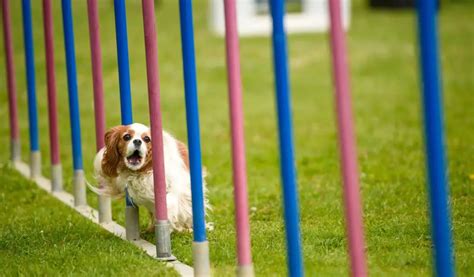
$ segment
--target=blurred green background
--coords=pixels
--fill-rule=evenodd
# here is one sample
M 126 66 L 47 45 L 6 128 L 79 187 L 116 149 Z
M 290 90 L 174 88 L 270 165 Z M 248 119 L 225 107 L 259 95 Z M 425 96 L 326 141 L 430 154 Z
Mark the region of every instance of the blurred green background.
M 369 272 L 373 275 L 406 276 L 431 275 L 431 239 L 428 214 L 422 137 L 415 14 L 412 10 L 370 10 L 366 1 L 352 1 L 352 11 L 348 42 L 354 112 L 357 135 Z M 305 269 L 309 275 L 348 275 L 348 270 L 335 123 L 329 42 L 326 34 L 291 34 L 288 39 L 296 158 Z M 286 266 L 278 159 L 271 44 L 269 36 L 240 39 L 244 102 L 253 257 L 257 275 L 286 275 Z M 470 1 L 444 1 L 440 10 L 439 23 L 451 196 L 457 271 L 460 276 L 471 276 L 474 272 L 474 217 L 472 212 L 474 176 L 474 70 L 473 25 L 474 4 Z M 209 233 L 212 266 L 216 276 L 233 275 L 236 264 L 226 70 L 224 40 L 208 31 L 209 12 L 208 1 L 194 1 L 195 38 L 203 162 L 210 174 L 208 180 L 209 198 L 214 208 L 208 219 L 215 223 L 215 230 Z M 161 0 L 156 10 L 163 119 L 164 128 L 186 142 L 185 114 L 178 6 L 177 1 Z M 86 1 L 75 0 L 73 9 L 83 148 L 84 167 L 88 180 L 93 181 L 92 164 L 95 148 L 93 97 Z M 128 31 L 134 118 L 136 122 L 149 123 L 142 14 L 140 1 L 127 1 Z M 72 165 L 66 70 L 60 1 L 53 1 L 55 40 L 55 58 L 61 151 L 66 190 L 71 191 Z M 112 1 L 99 1 L 107 127 L 120 124 L 119 92 L 113 7 Z M 40 136 L 44 175 L 49 177 L 49 151 L 44 44 L 41 1 L 33 1 L 33 27 Z M 24 55 L 20 1 L 11 1 L 11 7 L 23 160 L 28 161 L 29 150 Z M 5 135 L 0 137 L 0 157 L 5 163 L 9 157 L 9 135 L 5 66 L 0 66 L 0 131 Z M 173 253 L 183 262 L 191 264 L 191 234 L 173 234 Z M 124 202 L 117 200 L 114 204 L 114 219 L 124 224 Z M 91 206 L 97 206 L 96 196 L 89 192 L 88 199 Z M 0 189 L 15 187 L 15 182 L 2 182 Z M 146 212 L 142 212 L 141 226 L 147 226 Z M 51 202 L 51 209 L 62 209 L 62 204 Z M 153 234 L 143 234 L 146 239 L 153 241 Z M 6 62 L 2 51 L 0 65 Z M 16 215 L 3 213 L 5 219 Z M 0 174 L 12 174 L 3 168 Z M 9 239 L 1 233 L 0 240 Z

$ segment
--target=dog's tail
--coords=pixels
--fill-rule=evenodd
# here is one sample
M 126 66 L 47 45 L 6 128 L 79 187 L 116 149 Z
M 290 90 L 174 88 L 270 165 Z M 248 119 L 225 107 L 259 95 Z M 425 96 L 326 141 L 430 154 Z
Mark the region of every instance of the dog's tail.
M 112 198 L 113 199 L 118 199 L 123 197 L 124 195 L 124 193 L 117 190 L 115 190 L 108 186 L 104 186 L 98 187 L 94 186 L 87 181 L 87 179 L 86 178 L 85 182 L 88 188 L 93 192 L 98 195 L 104 196 L 108 196 Z

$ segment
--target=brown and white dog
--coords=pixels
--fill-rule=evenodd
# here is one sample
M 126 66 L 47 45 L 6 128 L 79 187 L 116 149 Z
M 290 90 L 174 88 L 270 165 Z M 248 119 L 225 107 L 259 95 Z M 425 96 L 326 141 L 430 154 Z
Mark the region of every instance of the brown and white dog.
M 151 138 L 149 127 L 142 124 L 135 123 L 127 126 L 117 126 L 107 131 L 105 135 L 105 147 L 98 152 L 94 161 L 95 176 L 100 188 L 90 187 L 94 192 L 116 198 L 125 196 L 125 187 L 134 203 L 145 207 L 149 212 L 152 219 L 150 227 L 154 225 L 154 197 Z M 163 130 L 163 143 L 166 185 L 167 196 L 166 196 L 168 216 L 172 229 L 178 231 L 192 230 L 192 206 L 188 152 L 186 145 L 176 139 L 168 133 Z M 205 173 L 203 179 L 204 192 L 206 192 Z M 210 208 L 208 201 L 205 199 L 206 210 Z

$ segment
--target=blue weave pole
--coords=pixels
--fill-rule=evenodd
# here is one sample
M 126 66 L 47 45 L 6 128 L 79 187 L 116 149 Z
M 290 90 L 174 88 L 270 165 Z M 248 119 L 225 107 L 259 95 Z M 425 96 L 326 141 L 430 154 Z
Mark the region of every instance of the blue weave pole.
M 116 34 L 117 52 L 119 75 L 120 93 L 120 97 L 122 125 L 129 125 L 133 123 L 132 112 L 131 88 L 130 81 L 129 57 L 128 48 L 127 26 L 125 0 L 114 0 L 115 20 Z
M 69 0 L 62 0 L 62 13 L 64 33 L 64 38 L 66 57 L 67 75 L 69 98 L 70 119 L 72 140 L 73 162 L 73 166 L 75 170 L 83 169 L 81 138 L 80 119 L 78 93 L 77 80 L 76 65 L 73 23 L 71 1 Z
M 429 193 L 431 209 L 431 224 L 434 249 L 434 258 L 435 272 L 437 276 L 454 276 L 454 268 L 453 264 L 454 260 L 452 250 L 452 240 L 449 205 L 448 198 L 448 184 L 445 151 L 443 120 L 441 83 L 440 78 L 438 41 L 437 29 L 436 0 L 417 1 L 418 22 L 421 64 L 423 107 L 425 131 L 425 141 L 429 188 Z
M 296 180 L 296 172 L 294 158 L 294 152 L 292 128 L 291 103 L 288 70 L 286 36 L 284 28 L 284 19 L 285 5 L 284 0 L 271 0 L 270 4 L 273 27 L 272 37 L 274 69 L 276 88 L 276 93 L 279 133 L 280 163 L 284 202 L 284 213 L 286 233 L 287 249 L 287 257 L 289 272 L 289 276 L 303 276 L 303 263 L 301 247 L 301 240 L 299 222 L 298 196 Z
M 116 36 L 117 52 L 119 75 L 120 95 L 121 115 L 122 125 L 129 125 L 133 123 L 132 110 L 131 88 L 130 79 L 128 44 L 127 28 L 126 13 L 126 9 L 124 0 L 115 0 L 114 3 L 115 16 Z M 128 190 L 126 190 L 126 206 L 135 206 L 128 194 Z
M 31 6 L 30 0 L 22 0 L 23 26 L 23 31 L 25 47 L 25 56 L 27 84 L 28 113 L 29 121 L 30 143 L 30 150 L 33 152 L 39 151 L 38 124 L 37 104 L 36 95 L 35 77 L 34 56 L 34 49 L 32 33 L 32 29 Z
M 194 276 L 210 276 L 209 244 L 206 238 L 204 197 L 203 192 L 201 154 L 199 120 L 195 57 L 192 6 L 192 0 L 179 0 L 182 53 L 184 78 L 185 91 L 186 113 L 190 167 L 193 217 L 193 235 L 194 237 L 192 250 L 193 254 Z
M 119 76 L 120 94 L 121 116 L 122 125 L 129 125 L 133 123 L 131 90 L 130 77 L 129 60 L 128 45 L 127 26 L 125 0 L 114 0 L 115 23 L 118 65 Z M 126 238 L 129 240 L 134 240 L 139 239 L 139 222 L 138 207 L 135 206 L 126 187 L 125 192 L 126 211 L 125 218 Z
M 202 179 L 201 149 L 200 142 L 199 114 L 198 109 L 197 87 L 193 27 L 192 4 L 190 0 L 179 0 L 182 51 L 184 76 L 185 91 L 186 113 L 188 136 L 192 197 L 193 221 L 193 229 L 194 241 L 201 242 L 206 241 L 204 202 Z

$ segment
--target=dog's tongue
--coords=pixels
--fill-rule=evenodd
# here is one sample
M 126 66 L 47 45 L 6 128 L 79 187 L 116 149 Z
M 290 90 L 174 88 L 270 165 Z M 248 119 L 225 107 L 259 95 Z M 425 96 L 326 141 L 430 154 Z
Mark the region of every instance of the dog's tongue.
M 134 153 L 134 154 L 127 158 L 129 162 L 130 163 L 135 165 L 140 163 L 141 158 L 139 154 L 138 153 Z

